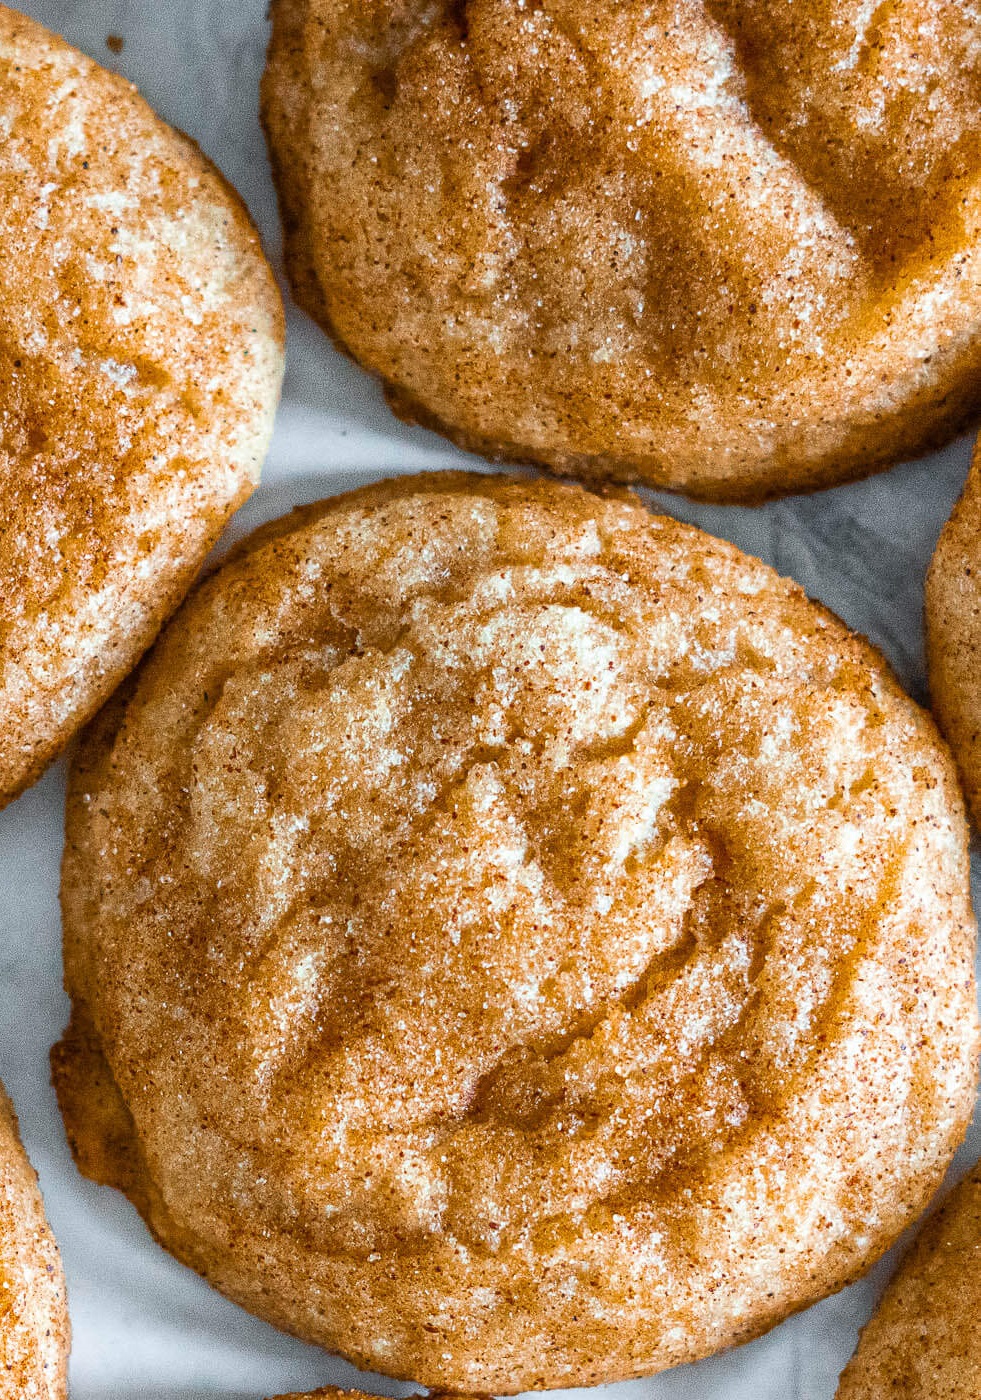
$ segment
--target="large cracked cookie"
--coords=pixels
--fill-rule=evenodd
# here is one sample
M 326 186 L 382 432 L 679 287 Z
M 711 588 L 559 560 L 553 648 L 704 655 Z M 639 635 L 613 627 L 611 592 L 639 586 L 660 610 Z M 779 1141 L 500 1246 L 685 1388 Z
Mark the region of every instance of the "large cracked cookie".
M 502 1393 L 643 1375 L 747 1339 L 858 1275 L 899 1235 L 936 1188 L 973 1108 L 977 1035 L 965 822 L 951 762 L 928 717 L 902 693 L 871 646 L 759 562 L 691 527 L 648 514 L 635 500 L 549 483 L 449 473 L 390 482 L 313 506 L 259 532 L 190 597 L 133 682 L 88 732 L 71 776 L 63 891 L 66 973 L 74 1014 L 54 1062 L 62 1111 L 81 1170 L 128 1193 L 164 1245 L 249 1309 L 368 1368 L 442 1388 Z

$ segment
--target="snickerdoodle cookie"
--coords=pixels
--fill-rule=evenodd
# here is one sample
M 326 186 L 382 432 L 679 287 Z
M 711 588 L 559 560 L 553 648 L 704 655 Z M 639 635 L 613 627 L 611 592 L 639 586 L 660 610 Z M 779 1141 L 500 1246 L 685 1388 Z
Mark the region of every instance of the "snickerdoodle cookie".
M 976 1167 L 925 1225 L 886 1292 L 875 1314 L 862 1332 L 856 1353 L 842 1374 L 836 1400 L 968 1400 L 977 1400 L 981 1393 L 981 1168 Z
M 972 1109 L 977 1039 L 965 824 L 953 769 L 928 717 L 903 695 L 869 645 L 761 563 L 691 527 L 650 515 L 634 500 L 551 483 L 449 473 L 390 482 L 313 506 L 259 532 L 184 605 L 134 682 L 89 731 L 71 776 L 63 896 L 71 1024 L 54 1060 L 61 1105 L 81 1170 L 128 1192 L 163 1244 L 248 1308 L 367 1367 L 439 1387 L 501 1392 L 589 1383 L 651 1372 L 748 1338 L 863 1271 L 934 1192 Z
M 0 1087 L 0 1400 L 65 1400 L 69 1326 L 60 1256 L 46 1221 L 36 1178 L 21 1144 L 14 1112 L 4 1091 Z
M 939 723 L 950 742 L 959 766 L 974 821 L 981 824 L 981 447 L 976 453 L 962 494 L 940 536 L 926 580 L 925 605 L 927 656 L 932 703 Z
M 29 784 L 132 667 L 184 593 L 230 512 L 254 487 L 269 435 L 282 369 L 282 311 L 277 290 L 244 206 L 192 143 L 158 119 L 129 84 L 107 72 L 28 18 L 0 5 L 0 806 Z
M 981 8 L 967 0 L 774 4 L 764 0 L 542 0 L 272 0 L 273 34 L 262 97 L 296 298 L 348 352 L 383 379 L 395 410 L 495 459 L 533 460 L 585 479 L 635 479 L 709 499 L 753 499 L 852 479 L 941 442 L 981 408 Z

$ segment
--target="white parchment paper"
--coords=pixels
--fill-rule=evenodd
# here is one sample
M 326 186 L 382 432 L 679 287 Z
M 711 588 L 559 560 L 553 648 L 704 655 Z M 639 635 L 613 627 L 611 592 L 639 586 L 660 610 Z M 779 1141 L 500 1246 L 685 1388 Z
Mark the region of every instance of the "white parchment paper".
M 120 1195 L 82 1180 L 71 1162 L 49 1081 L 47 1052 L 67 1018 L 62 989 L 57 885 L 62 836 L 63 773 L 60 765 L 0 816 L 0 1074 L 14 1100 L 65 1260 L 74 1333 L 71 1380 L 72 1400 L 257 1400 L 280 1391 L 363 1380 L 386 1395 L 405 1395 L 412 1388 L 358 1375 L 350 1366 L 280 1334 L 223 1299 L 154 1244 L 137 1214 Z M 971 447 L 964 439 L 937 455 L 858 485 L 755 509 L 697 507 L 673 498 L 656 498 L 657 506 L 726 537 L 792 577 L 880 646 L 917 699 L 925 699 L 921 628 L 922 582 L 934 542 L 964 479 Z M 24 8 L 103 63 L 133 79 L 162 116 L 192 134 L 245 197 L 278 267 L 279 225 L 257 114 L 257 89 L 267 35 L 263 0 L 20 0 Z M 401 425 L 387 412 L 375 383 L 334 352 L 318 329 L 291 307 L 286 388 L 263 486 L 232 525 L 238 534 L 294 505 L 396 472 L 477 463 L 430 433 Z M 868 1278 L 739 1350 L 653 1379 L 606 1388 L 597 1400 L 832 1400 L 837 1375 L 895 1262 L 895 1251 Z M 981 1119 L 974 1126 L 951 1171 L 953 1180 L 981 1153 Z M 110 34 L 125 40 L 118 57 L 105 44 Z

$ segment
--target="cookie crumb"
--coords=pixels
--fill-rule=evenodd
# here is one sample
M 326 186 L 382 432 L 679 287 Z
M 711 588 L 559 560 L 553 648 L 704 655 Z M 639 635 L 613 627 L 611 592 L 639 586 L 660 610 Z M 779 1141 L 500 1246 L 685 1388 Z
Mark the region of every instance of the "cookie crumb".
M 124 38 L 120 35 L 113 33 L 106 36 L 106 46 L 113 54 L 118 55 L 122 53 L 125 43 Z

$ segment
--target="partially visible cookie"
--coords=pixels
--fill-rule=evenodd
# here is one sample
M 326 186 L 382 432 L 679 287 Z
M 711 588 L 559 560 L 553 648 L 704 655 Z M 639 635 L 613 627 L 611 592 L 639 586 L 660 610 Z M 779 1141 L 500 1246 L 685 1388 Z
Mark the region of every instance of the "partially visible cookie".
M 981 446 L 977 449 L 962 494 L 939 538 L 926 580 L 925 605 L 927 658 L 933 710 L 955 754 L 975 824 L 981 824 Z
M 969 0 L 773 2 L 763 0 L 538 0 L 272 0 L 273 30 L 262 105 L 285 228 L 288 267 L 296 297 L 340 345 L 384 381 L 394 410 L 494 459 L 533 461 L 584 479 L 638 480 L 708 499 L 749 500 L 853 479 L 938 444 L 981 410 L 981 13 Z
M 301 1393 L 297 1392 L 271 1397 L 271 1400 L 381 1400 L 381 1397 L 367 1394 L 357 1390 L 344 1390 L 338 1387 L 328 1386 L 309 1393 Z M 480 1400 L 479 1396 L 462 1397 L 450 1392 L 431 1391 L 426 1397 L 420 1397 L 420 1400 Z
M 29 784 L 129 671 L 188 587 L 228 516 L 255 486 L 269 437 L 282 369 L 283 308 L 255 231 L 240 200 L 193 143 L 158 119 L 129 83 L 109 73 L 27 17 L 0 5 L 0 806 Z
M 338 1387 L 325 1387 L 309 1393 L 296 1392 L 270 1397 L 270 1400 L 380 1400 L 380 1397 L 370 1396 L 364 1392 L 353 1390 L 346 1391 Z M 434 1396 L 429 1399 L 434 1400 Z
M 836 1400 L 977 1400 L 981 1395 L 981 1164 L 968 1175 L 923 1228 L 886 1291 L 875 1314 L 861 1333 L 857 1350 L 842 1374 Z
M 0 1400 L 64 1400 L 70 1335 L 60 1254 L 47 1225 L 36 1177 L 20 1142 L 16 1118 L 6 1094 L 0 1086 Z

